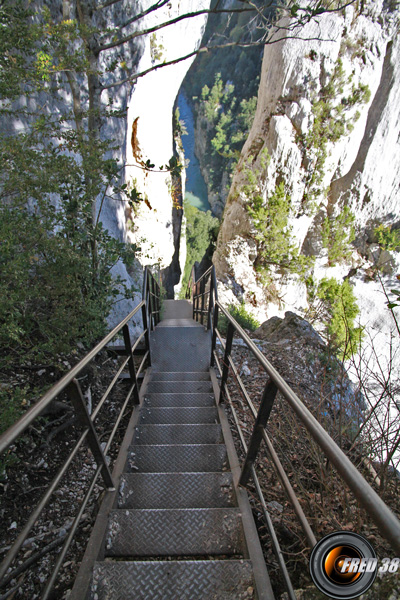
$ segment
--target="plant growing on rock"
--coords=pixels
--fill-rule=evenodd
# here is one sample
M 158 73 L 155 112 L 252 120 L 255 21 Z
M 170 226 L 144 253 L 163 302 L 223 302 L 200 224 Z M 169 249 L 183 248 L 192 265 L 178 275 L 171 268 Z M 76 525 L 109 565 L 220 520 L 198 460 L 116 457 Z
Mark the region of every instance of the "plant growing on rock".
M 322 237 L 323 245 L 328 251 L 328 265 L 333 266 L 341 262 L 348 260 L 351 256 L 351 249 L 350 244 L 355 238 L 355 230 L 354 226 L 355 220 L 354 214 L 350 211 L 349 207 L 345 206 L 338 216 L 331 218 L 327 216 L 324 221 L 322 231 Z
M 383 249 L 389 251 L 397 251 L 400 247 L 400 231 L 396 229 L 392 229 L 392 226 L 385 226 L 381 224 L 374 230 L 379 246 Z
M 261 169 L 253 169 L 247 168 L 245 172 L 247 182 L 242 189 L 249 200 L 246 206 L 248 212 L 253 222 L 255 230 L 254 238 L 257 242 L 257 250 L 258 254 L 255 265 L 257 270 L 262 277 L 266 277 L 273 266 L 278 267 L 287 272 L 294 273 L 304 276 L 307 270 L 312 263 L 313 258 L 302 255 L 291 234 L 292 228 L 288 222 L 292 211 L 290 196 L 286 192 L 283 181 L 277 185 L 273 194 L 264 199 L 264 195 L 259 186 L 261 172 L 265 170 L 269 161 L 268 154 L 266 150 L 260 159 Z
M 342 360 L 351 356 L 358 351 L 363 337 L 362 327 L 355 325 L 359 310 L 352 287 L 347 279 L 341 283 L 334 278 L 323 278 L 317 285 L 311 277 L 306 281 L 309 299 L 310 309 L 306 316 L 311 322 L 317 322 L 322 329 L 321 333 L 328 343 L 330 352 Z
M 314 119 L 312 127 L 306 136 L 300 137 L 305 153 L 314 155 L 313 167 L 306 176 L 306 191 L 303 198 L 303 205 L 306 210 L 315 210 L 315 201 L 324 191 L 321 187 L 325 175 L 324 169 L 328 151 L 328 144 L 337 142 L 344 136 L 351 132 L 360 115 L 358 110 L 350 117 L 346 117 L 346 112 L 358 105 L 368 103 L 371 95 L 368 85 L 360 83 L 357 87 L 353 84 L 351 89 L 351 93 L 347 96 L 342 96 L 340 103 L 336 102 L 338 95 L 343 95 L 345 88 L 350 85 L 353 75 L 346 77 L 341 58 L 338 58 L 332 76 L 325 86 L 321 88 L 318 99 L 313 102 L 312 112 Z

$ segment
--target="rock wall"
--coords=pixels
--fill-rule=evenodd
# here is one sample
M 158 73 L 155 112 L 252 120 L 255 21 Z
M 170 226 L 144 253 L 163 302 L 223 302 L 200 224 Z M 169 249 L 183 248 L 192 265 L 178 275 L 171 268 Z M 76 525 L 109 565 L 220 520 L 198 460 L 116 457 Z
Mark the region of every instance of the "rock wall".
M 194 58 L 192 58 L 171 66 L 154 71 L 139 79 L 135 85 L 129 102 L 128 115 L 127 160 L 129 166 L 126 173 L 127 183 L 132 184 L 147 198 L 151 207 L 142 203 L 135 214 L 130 214 L 131 226 L 127 236 L 129 240 L 138 243 L 142 249 L 140 260 L 144 264 L 158 264 L 165 272 L 165 278 L 171 287 L 171 280 L 177 284 L 180 276 L 176 248 L 176 244 L 180 239 L 181 210 L 176 212 L 175 208 L 180 192 L 166 171 L 155 172 L 143 172 L 134 156 L 131 143 L 132 131 L 135 127 L 135 136 L 143 161 L 150 160 L 155 166 L 156 171 L 161 165 L 165 165 L 174 154 L 172 122 L 174 104 L 183 79 Z M 180 21 L 174 25 L 160 30 L 146 37 L 144 52 L 138 66 L 138 73 L 148 69 L 155 63 L 155 52 L 159 53 L 161 62 L 174 60 L 191 52 L 199 46 L 206 23 L 206 15 Z M 148 16 L 145 25 L 150 26 L 171 19 L 181 14 L 210 7 L 210 0 L 188 0 L 184 3 L 169 3 L 163 8 Z M 173 277 L 167 270 L 172 265 Z
M 358 5 L 349 6 L 344 12 L 327 14 L 308 23 L 298 34 L 301 39 L 283 39 L 265 48 L 256 116 L 234 177 L 224 214 L 214 261 L 226 301 L 244 300 L 259 319 L 283 314 L 286 309 L 301 311 L 307 307 L 306 289 L 296 276 L 283 277 L 277 272 L 273 279 L 273 294 L 261 284 L 254 267 L 258 255 L 254 228 L 247 209 L 250 200 L 243 189 L 248 177 L 248 169 L 256 174 L 259 191 L 265 199 L 273 193 L 278 183 L 283 182 L 291 200 L 292 211 L 289 221 L 295 243 L 305 253 L 317 256 L 313 275 L 318 279 L 324 276 L 345 277 L 353 268 L 351 279 L 361 303 L 362 314 L 371 317 L 371 298 L 377 305 L 373 314 L 382 313 L 383 303 L 376 284 L 368 283 L 368 307 L 363 305 L 365 294 L 365 271 L 372 265 L 364 245 L 376 222 L 395 223 L 400 217 L 397 175 L 400 167 L 399 121 L 400 67 L 399 61 L 400 43 L 396 30 L 399 19 L 399 9 L 389 2 L 366 2 L 361 13 L 357 12 Z M 359 252 L 354 251 L 350 260 L 333 268 L 328 267 L 327 253 L 322 244 L 321 225 L 325 216 L 339 214 L 346 205 L 355 214 Z M 319 185 L 313 184 L 311 176 L 318 168 L 318 138 L 311 145 L 307 138 L 313 130 L 316 118 L 315 105 L 323 103 L 328 84 L 335 79 L 336 84 L 330 105 L 342 109 L 342 118 L 350 124 L 343 134 L 328 142 Z M 354 101 L 358 92 L 367 89 L 366 102 Z M 270 158 L 267 167 L 261 164 L 267 153 Z M 390 287 L 396 267 L 386 281 Z

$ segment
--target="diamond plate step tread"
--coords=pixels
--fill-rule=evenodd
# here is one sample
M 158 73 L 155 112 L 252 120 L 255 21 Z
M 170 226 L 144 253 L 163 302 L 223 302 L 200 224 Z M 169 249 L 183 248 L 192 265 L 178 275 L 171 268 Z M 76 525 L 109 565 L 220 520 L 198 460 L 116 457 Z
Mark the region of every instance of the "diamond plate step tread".
M 163 300 L 163 320 L 170 319 L 180 318 L 187 319 L 192 319 L 193 311 L 193 305 L 189 301 L 184 299 L 178 300 Z
M 153 408 L 153 407 L 144 406 L 141 411 L 140 422 L 141 425 L 148 424 L 197 424 L 218 423 L 218 412 L 216 407 L 180 407 L 176 408 L 172 407 Z
M 227 470 L 228 466 L 226 448 L 224 444 L 203 444 L 201 445 L 169 445 L 135 446 L 128 452 L 127 471 L 131 472 L 154 473 L 169 472 L 215 472 Z
M 209 372 L 173 372 L 159 372 L 151 371 L 151 381 L 210 381 L 210 376 Z
M 163 319 L 156 327 L 205 327 L 199 323 L 195 321 L 191 318 L 179 318 Z
M 144 399 L 144 406 L 159 407 L 198 407 L 215 406 L 215 399 L 212 394 L 196 393 L 195 394 L 189 393 L 169 393 L 165 394 L 153 393 L 150 395 L 146 395 Z
M 209 371 L 209 364 L 211 352 L 211 337 L 210 332 L 206 332 L 202 327 L 156 327 L 151 334 L 152 367 L 156 371 L 180 372 L 185 371 Z
M 194 473 L 124 473 L 120 481 L 118 508 L 130 508 L 135 509 L 146 508 L 150 509 L 157 508 L 217 508 L 232 507 L 236 505 L 236 499 L 233 487 L 232 474 L 228 472 L 212 473 Z
M 109 556 L 130 557 L 160 556 L 239 555 L 243 552 L 243 533 L 241 519 L 241 514 L 238 508 L 219 508 L 201 509 L 158 509 L 140 510 L 124 509 L 110 511 L 106 539 L 105 553 Z
M 147 388 L 146 393 L 195 393 L 211 393 L 213 389 L 211 381 L 149 381 Z
M 156 445 L 197 444 L 216 444 L 222 441 L 222 437 L 221 426 L 217 424 L 178 424 L 160 425 L 141 425 L 135 428 L 135 433 L 133 439 L 133 445 Z
M 247 560 L 216 560 L 212 561 L 171 561 L 161 562 L 157 561 L 127 562 L 123 561 L 113 562 L 99 562 L 95 565 L 90 594 L 88 600 L 230 600 L 253 600 L 255 595 L 251 563 Z

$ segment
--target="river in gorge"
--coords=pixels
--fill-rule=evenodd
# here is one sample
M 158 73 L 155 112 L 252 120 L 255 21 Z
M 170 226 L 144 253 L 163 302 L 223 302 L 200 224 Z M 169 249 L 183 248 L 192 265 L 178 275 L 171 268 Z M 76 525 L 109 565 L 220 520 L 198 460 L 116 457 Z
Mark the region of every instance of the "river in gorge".
M 186 160 L 189 160 L 189 164 L 186 169 L 185 198 L 188 202 L 200 210 L 204 211 L 211 210 L 208 200 L 207 187 L 205 182 L 201 173 L 199 162 L 194 152 L 195 144 L 195 138 L 194 119 L 192 110 L 185 94 L 181 91 L 178 96 L 178 100 L 177 104 L 180 112 L 180 120 L 184 122 L 187 135 L 182 135 L 182 143 Z

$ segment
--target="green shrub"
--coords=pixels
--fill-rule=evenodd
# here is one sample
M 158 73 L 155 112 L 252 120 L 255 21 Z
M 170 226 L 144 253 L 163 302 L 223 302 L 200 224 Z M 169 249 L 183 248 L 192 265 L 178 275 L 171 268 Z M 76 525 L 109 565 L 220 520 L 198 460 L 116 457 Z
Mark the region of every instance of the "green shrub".
M 354 215 L 346 205 L 338 216 L 334 218 L 326 217 L 323 224 L 322 233 L 322 239 L 324 247 L 328 249 L 328 262 L 329 266 L 333 266 L 350 258 L 351 254 L 351 249 L 350 244 L 355 238 L 355 231 L 354 227 L 355 219 Z
M 253 331 L 259 327 L 260 325 L 256 318 L 251 315 L 246 309 L 244 301 L 242 301 L 239 306 L 229 305 L 228 307 L 228 311 L 231 315 L 238 323 L 241 327 L 248 330 Z M 221 313 L 219 313 L 218 322 L 218 328 L 222 335 L 226 336 L 229 320 Z
M 218 192 L 222 177 L 224 172 L 232 173 L 238 159 L 242 147 L 246 139 L 254 118 L 257 100 L 256 96 L 244 98 L 240 101 L 235 97 L 235 86 L 230 83 L 224 83 L 220 73 L 216 73 L 213 85 L 210 90 L 207 84 L 202 88 L 201 101 L 195 108 L 206 122 L 206 128 L 205 132 L 206 142 L 205 163 L 210 176 L 209 179 L 211 190 Z
M 306 191 L 303 198 L 303 205 L 305 209 L 311 211 L 315 210 L 315 200 L 323 191 L 320 187 L 325 175 L 324 170 L 327 153 L 327 146 L 329 142 L 334 143 L 352 131 L 354 127 L 353 123 L 357 121 L 360 115 L 358 110 L 352 118 L 346 117 L 346 112 L 355 106 L 369 102 L 371 94 L 368 86 L 360 83 L 357 88 L 353 83 L 350 95 L 342 98 L 340 105 L 336 104 L 338 94 L 343 94 L 345 86 L 351 83 L 352 75 L 346 79 L 342 61 L 339 57 L 331 78 L 321 90 L 318 98 L 314 101 L 312 111 L 314 118 L 313 125 L 305 137 L 299 137 L 299 141 L 303 143 L 304 150 L 307 154 L 313 149 L 315 156 L 314 166 L 308 174 Z
M 274 193 L 265 200 L 259 190 L 258 184 L 259 176 L 258 171 L 248 169 L 246 172 L 248 184 L 242 188 L 250 200 L 246 207 L 252 219 L 257 232 L 255 236 L 258 253 L 256 264 L 256 269 L 262 278 L 268 277 L 268 273 L 272 266 L 277 266 L 290 273 L 297 273 L 303 277 L 313 262 L 313 258 L 301 255 L 297 246 L 291 234 L 292 228 L 288 222 L 291 211 L 291 197 L 286 193 L 283 181 L 276 186 Z
M 346 279 L 341 283 L 333 278 L 323 278 L 317 286 L 312 279 L 307 280 L 309 300 L 311 307 L 311 320 L 316 320 L 323 324 L 323 334 L 327 341 L 330 349 L 339 359 L 344 359 L 349 357 L 357 351 L 362 340 L 362 328 L 355 325 L 356 318 L 359 314 L 359 310 L 352 286 Z
M 375 230 L 374 232 L 377 238 L 377 242 L 382 249 L 389 251 L 397 251 L 400 246 L 400 231 L 394 229 L 390 226 L 385 226 L 381 223 Z

